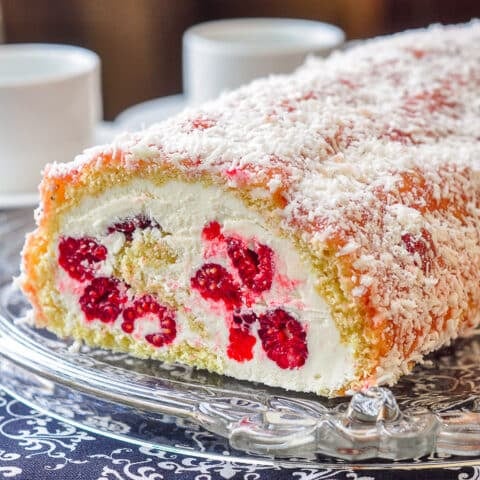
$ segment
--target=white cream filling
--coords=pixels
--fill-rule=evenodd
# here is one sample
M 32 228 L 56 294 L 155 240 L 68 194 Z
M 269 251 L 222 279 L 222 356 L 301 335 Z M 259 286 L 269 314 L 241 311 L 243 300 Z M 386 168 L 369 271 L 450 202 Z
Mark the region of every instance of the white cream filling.
M 177 261 L 154 273 L 156 278 L 186 311 L 176 311 L 177 335 L 172 345 L 184 341 L 196 346 L 206 346 L 213 349 L 224 361 L 224 373 L 235 377 L 302 391 L 323 391 L 339 388 L 354 377 L 354 360 L 351 347 L 340 342 L 340 337 L 327 306 L 315 289 L 315 275 L 289 241 L 274 234 L 264 226 L 264 221 L 259 215 L 245 207 L 242 201 L 217 187 L 173 181 L 158 187 L 147 181 L 135 181 L 124 187 L 112 188 L 99 197 L 86 199 L 62 221 L 60 236 L 82 237 L 91 236 L 107 247 L 109 254 L 98 275 L 112 275 L 114 254 L 122 247 L 125 237 L 122 233 L 107 234 L 108 227 L 116 222 L 142 213 L 157 221 L 168 235 L 162 238 L 177 255 Z M 252 309 L 258 313 L 281 306 L 301 322 L 307 333 L 308 356 L 304 365 L 298 369 L 282 369 L 266 356 L 254 325 L 251 332 L 257 337 L 252 361 L 238 362 L 227 357 L 229 331 L 225 318 L 225 308 L 222 302 L 207 301 L 190 288 L 191 277 L 206 262 L 220 263 L 233 273 L 228 259 L 215 256 L 205 257 L 205 243 L 202 239 L 202 228 L 213 220 L 220 222 L 224 235 L 235 234 L 267 245 L 274 251 L 276 272 L 270 290 L 259 297 Z M 79 315 L 83 316 L 78 301 L 80 288 L 60 267 L 57 278 L 62 294 L 62 299 L 70 313 L 67 322 L 76 322 Z M 189 311 L 205 323 L 206 337 L 202 338 L 197 331 L 191 331 L 184 312 Z M 155 330 L 155 322 L 144 322 L 143 331 L 137 325 L 133 335 L 138 338 Z M 88 323 L 91 328 L 100 328 L 101 322 L 96 320 Z M 111 327 L 120 331 L 121 315 Z

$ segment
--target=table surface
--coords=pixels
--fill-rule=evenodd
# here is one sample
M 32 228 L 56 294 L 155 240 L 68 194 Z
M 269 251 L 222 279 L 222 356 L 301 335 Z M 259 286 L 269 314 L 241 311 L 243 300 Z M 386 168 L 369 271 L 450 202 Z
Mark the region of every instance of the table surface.
M 304 480 L 339 479 L 343 480 L 392 479 L 480 480 L 480 466 L 457 469 L 406 471 L 380 471 L 348 470 L 334 471 L 326 469 L 277 469 L 263 466 L 245 465 L 224 461 L 191 457 L 166 452 L 158 449 L 135 446 L 119 441 L 95 435 L 71 425 L 60 422 L 36 411 L 16 400 L 0 389 L 0 479 L 45 480 L 51 479 L 72 480 L 86 479 L 111 480 L 167 480 L 175 478 L 190 480 L 230 479 L 261 480 L 293 479 Z

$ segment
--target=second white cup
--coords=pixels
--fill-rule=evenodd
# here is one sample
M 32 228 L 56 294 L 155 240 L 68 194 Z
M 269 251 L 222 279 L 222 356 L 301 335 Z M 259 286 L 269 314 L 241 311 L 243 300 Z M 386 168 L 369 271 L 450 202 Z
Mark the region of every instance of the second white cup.
M 343 43 L 345 37 L 343 31 L 335 26 L 321 22 L 298 19 L 268 18 L 241 18 L 215 21 L 195 25 L 186 31 L 183 38 L 183 84 L 186 101 L 190 104 L 197 104 L 215 97 L 225 90 L 229 90 L 246 83 L 255 78 L 277 73 L 289 73 L 302 64 L 308 54 L 325 56 Z

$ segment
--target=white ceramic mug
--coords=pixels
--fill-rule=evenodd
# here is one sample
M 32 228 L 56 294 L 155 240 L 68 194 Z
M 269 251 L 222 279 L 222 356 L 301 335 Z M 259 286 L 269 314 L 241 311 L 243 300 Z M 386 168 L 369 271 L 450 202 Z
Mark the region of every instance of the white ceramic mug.
M 102 117 L 102 107 L 100 85 L 100 59 L 94 52 L 76 46 L 45 44 L 0 44 L 0 196 L 29 194 L 36 191 L 41 175 L 41 170 L 46 163 L 70 161 L 85 148 L 92 145 L 95 127 Z
M 275 73 L 289 73 L 302 64 L 308 54 L 312 54 L 325 56 L 344 42 L 344 32 L 337 27 L 320 22 L 300 19 L 268 18 L 241 18 L 207 22 L 193 26 L 183 34 L 183 85 L 187 103 L 197 104 L 215 97 L 223 91 L 237 87 L 255 78 Z

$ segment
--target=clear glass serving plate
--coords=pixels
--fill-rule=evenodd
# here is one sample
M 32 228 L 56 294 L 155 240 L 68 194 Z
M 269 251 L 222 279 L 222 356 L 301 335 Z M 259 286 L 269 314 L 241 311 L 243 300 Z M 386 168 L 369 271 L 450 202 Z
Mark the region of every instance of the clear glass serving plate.
M 3 388 L 22 401 L 55 417 L 91 431 L 137 444 L 193 456 L 224 459 L 227 455 L 232 461 L 275 466 L 372 469 L 385 468 L 426 468 L 474 465 L 480 463 L 480 335 L 457 341 L 453 346 L 436 353 L 393 388 L 373 388 L 349 398 L 331 400 L 311 395 L 294 393 L 211 374 L 180 365 L 167 365 L 157 361 L 139 360 L 124 354 L 86 348 L 67 340 L 60 340 L 43 330 L 33 328 L 28 321 L 29 305 L 9 278 L 16 272 L 24 232 L 31 228 L 31 212 L 0 213 L 0 380 Z

